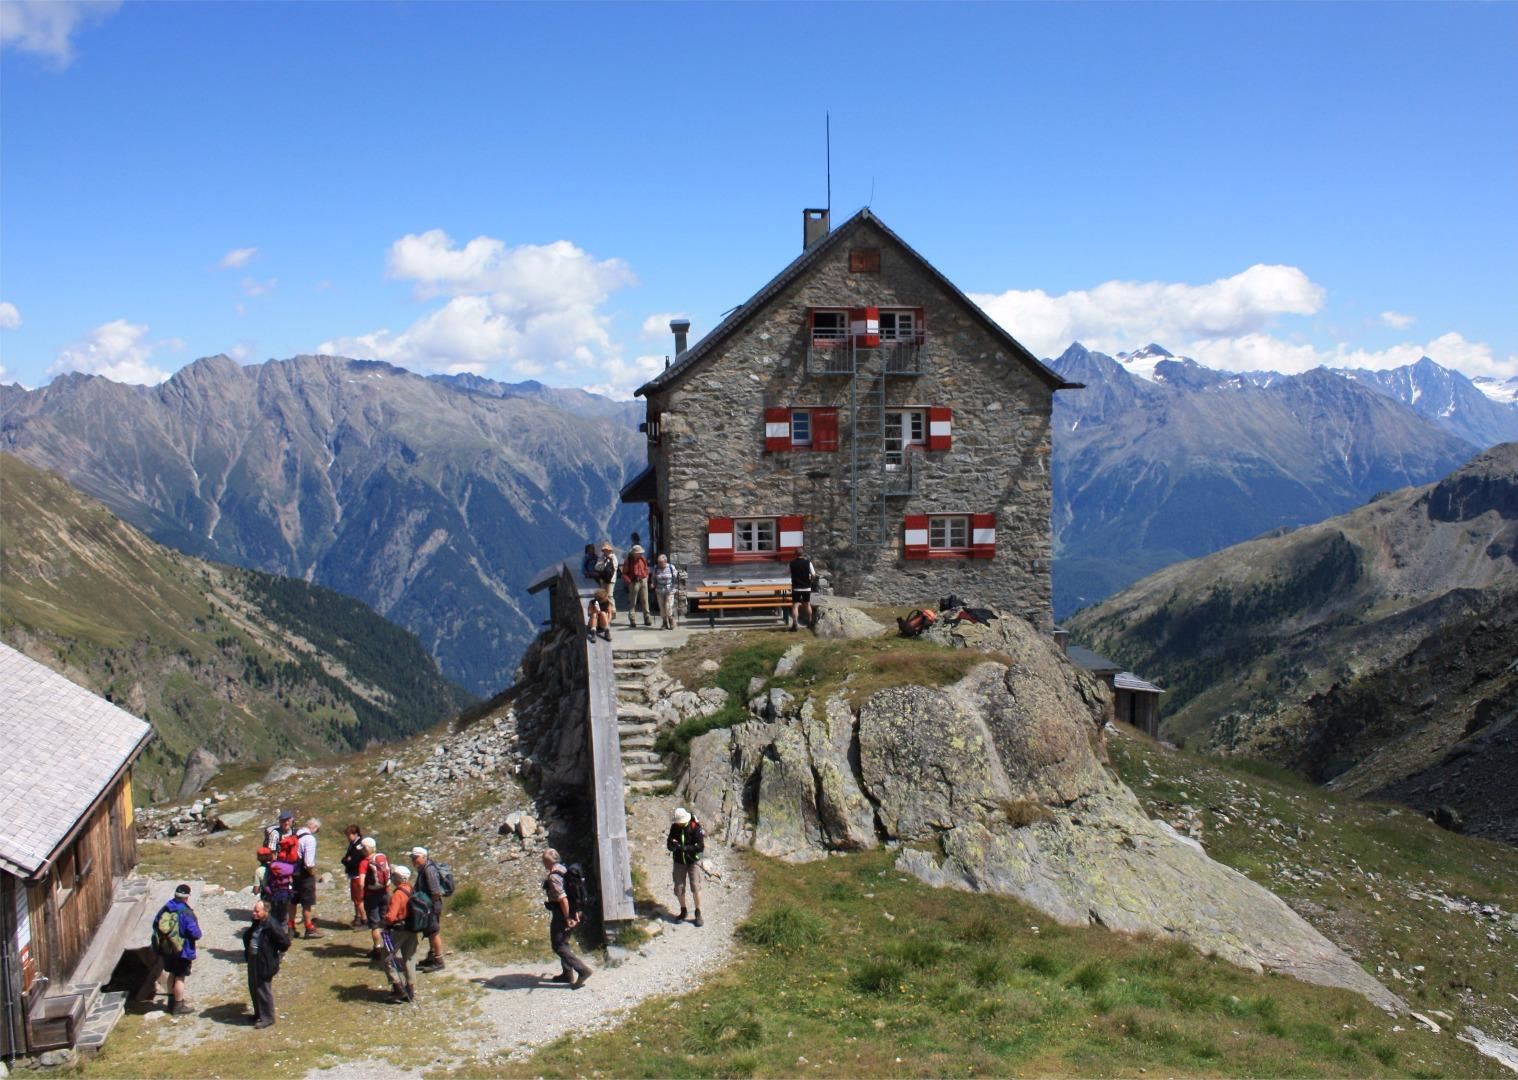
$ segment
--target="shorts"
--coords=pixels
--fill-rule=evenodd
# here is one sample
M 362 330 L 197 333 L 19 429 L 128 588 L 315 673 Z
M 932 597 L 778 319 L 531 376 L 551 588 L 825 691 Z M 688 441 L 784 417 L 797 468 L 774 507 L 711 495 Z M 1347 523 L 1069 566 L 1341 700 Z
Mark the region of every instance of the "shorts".
M 349 878 L 350 886 L 350 899 L 356 904 L 362 903 L 364 896 L 363 876 L 354 876 Z
M 387 897 L 385 891 L 365 892 L 363 899 L 363 908 L 365 913 L 367 928 L 372 929 L 385 929 L 385 913 L 387 905 Z
M 164 969 L 170 976 L 183 978 L 190 976 L 193 960 L 179 956 L 174 956 L 164 958 Z
M 812 590 L 808 589 L 792 589 L 792 603 L 810 603 Z
M 309 908 L 316 906 L 316 890 L 317 880 L 315 874 L 304 874 L 296 881 L 295 894 L 296 901 L 299 905 Z

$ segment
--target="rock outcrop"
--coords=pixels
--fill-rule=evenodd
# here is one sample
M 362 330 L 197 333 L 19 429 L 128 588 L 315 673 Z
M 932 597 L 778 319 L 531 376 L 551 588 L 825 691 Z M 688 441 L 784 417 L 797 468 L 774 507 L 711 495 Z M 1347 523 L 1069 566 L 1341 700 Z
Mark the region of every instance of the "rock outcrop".
M 993 657 L 947 687 L 903 686 L 877 691 L 854 708 L 842 694 L 775 707 L 774 692 L 750 706 L 760 719 L 694 739 L 684 792 L 714 836 L 777 857 L 799 861 L 886 844 L 899 848 L 898 866 L 930 884 L 1015 896 L 1067 924 L 1099 923 L 1116 930 L 1173 936 L 1251 970 L 1276 970 L 1308 981 L 1354 989 L 1384 1007 L 1400 1007 L 1399 1000 L 1272 893 L 1206 856 L 1199 846 L 1147 817 L 1135 796 L 1107 770 L 1101 732 L 1105 687 L 1064 659 L 1052 642 L 1020 619 L 1004 619 L 965 631 Z

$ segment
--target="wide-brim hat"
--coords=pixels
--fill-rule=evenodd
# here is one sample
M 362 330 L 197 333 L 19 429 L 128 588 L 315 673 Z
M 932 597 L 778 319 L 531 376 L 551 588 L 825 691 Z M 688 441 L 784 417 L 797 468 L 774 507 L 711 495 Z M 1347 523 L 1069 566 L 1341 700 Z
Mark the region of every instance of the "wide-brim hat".
M 613 545 L 609 542 L 603 542 L 599 550 L 606 551 L 613 551 L 614 549 Z
M 644 554 L 644 548 L 640 545 L 634 544 L 630 550 L 630 554 Z
M 672 821 L 678 825 L 683 825 L 688 823 L 691 819 L 691 815 L 685 808 L 681 807 L 675 810 L 672 815 Z

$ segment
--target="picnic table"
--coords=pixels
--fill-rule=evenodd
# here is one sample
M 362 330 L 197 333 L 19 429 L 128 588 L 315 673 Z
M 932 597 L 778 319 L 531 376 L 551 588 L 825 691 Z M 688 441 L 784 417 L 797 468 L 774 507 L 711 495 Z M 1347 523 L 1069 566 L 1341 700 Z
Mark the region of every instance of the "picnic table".
M 779 609 L 782 621 L 788 621 L 791 601 L 791 585 L 789 576 L 756 578 L 708 579 L 695 586 L 690 592 L 694 610 L 708 614 L 709 626 L 714 628 L 717 614 L 722 611 L 735 610 L 770 610 Z

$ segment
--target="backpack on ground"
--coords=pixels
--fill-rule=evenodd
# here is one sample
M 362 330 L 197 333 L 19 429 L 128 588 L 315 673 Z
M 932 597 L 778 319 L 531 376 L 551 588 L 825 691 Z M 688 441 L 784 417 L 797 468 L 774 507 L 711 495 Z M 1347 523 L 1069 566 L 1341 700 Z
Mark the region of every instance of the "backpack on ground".
M 364 885 L 365 889 L 371 891 L 382 890 L 388 885 L 391 871 L 389 860 L 383 853 L 377 852 L 370 857 Z
M 939 611 L 944 612 L 961 609 L 966 606 L 964 601 L 956 594 L 952 593 L 940 600 Z
M 405 921 L 405 929 L 412 932 L 425 933 L 428 928 L 431 916 L 432 907 L 431 898 L 425 893 L 413 890 L 408 900 L 407 913 Z
M 166 907 L 161 910 L 154 923 L 152 944 L 155 952 L 166 958 L 179 957 L 185 943 L 178 912 Z
M 915 638 L 936 623 L 938 617 L 934 612 L 919 608 L 915 609 L 906 616 L 897 619 L 899 633 L 904 637 Z
M 455 880 L 453 871 L 448 864 L 432 860 L 432 864 L 436 870 L 437 880 L 441 897 L 447 897 L 452 896 L 455 890 Z
M 581 914 L 587 909 L 590 901 L 588 883 L 583 868 L 578 864 L 571 864 L 566 869 L 564 876 L 565 894 L 568 900 L 571 918 Z

